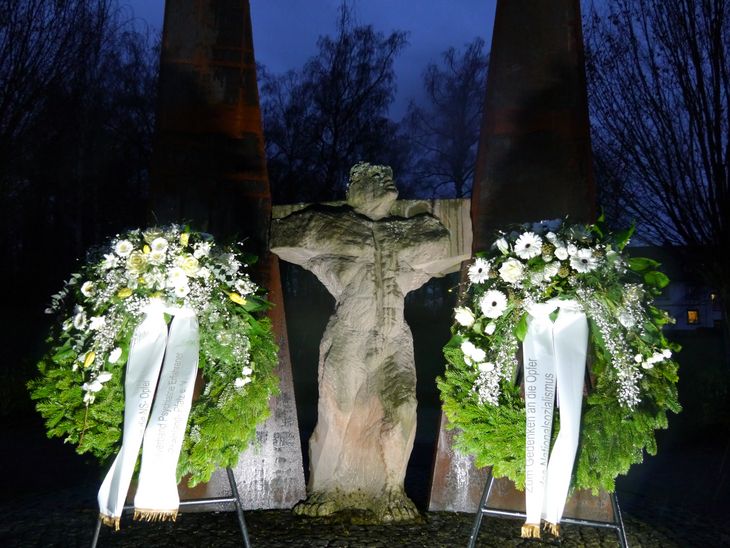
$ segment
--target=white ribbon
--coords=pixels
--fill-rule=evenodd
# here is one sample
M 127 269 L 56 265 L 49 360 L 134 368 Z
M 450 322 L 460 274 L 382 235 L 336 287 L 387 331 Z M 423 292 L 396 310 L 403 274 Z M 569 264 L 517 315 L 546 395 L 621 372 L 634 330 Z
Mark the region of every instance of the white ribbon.
M 198 361 L 199 335 L 197 318 L 191 309 L 166 308 L 160 303 L 152 303 L 146 310 L 146 316 L 133 335 L 126 371 L 125 392 L 125 410 L 122 446 L 99 490 L 98 499 L 102 521 L 117 529 L 141 445 L 144 438 L 143 455 L 135 504 L 135 518 L 154 519 L 175 519 L 179 504 L 177 491 L 176 468 L 191 405 Z M 169 335 L 163 316 L 165 312 L 175 315 L 171 323 Z
M 522 536 L 538 537 L 541 516 L 555 533 L 558 527 L 565 505 L 578 443 L 588 337 L 588 326 L 586 317 L 577 301 L 553 299 L 545 303 L 528 306 L 528 330 L 523 344 L 526 414 L 526 520 Z M 554 401 L 559 392 L 560 430 L 551 454 L 550 446 Z M 549 316 L 558 309 L 559 313 L 554 323 Z

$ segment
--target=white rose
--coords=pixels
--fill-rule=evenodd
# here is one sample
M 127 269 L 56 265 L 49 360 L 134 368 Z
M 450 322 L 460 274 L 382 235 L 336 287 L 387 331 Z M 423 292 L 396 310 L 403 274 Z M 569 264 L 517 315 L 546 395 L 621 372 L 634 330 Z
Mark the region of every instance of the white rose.
M 248 366 L 244 366 L 242 369 L 242 375 L 245 376 L 249 376 L 253 373 L 253 369 L 252 368 Z
M 557 263 L 551 263 L 546 265 L 543 271 L 543 279 L 546 281 L 550 281 L 558 272 L 561 266 Z
M 92 296 L 94 294 L 95 288 L 95 287 L 92 281 L 87 281 L 82 284 L 80 290 L 82 294 L 83 295 L 88 298 Z
M 546 238 L 550 243 L 554 245 L 557 240 L 557 236 L 554 232 L 550 231 L 545 236 Z
M 503 263 L 499 270 L 499 275 L 506 283 L 515 284 L 522 279 L 524 271 L 524 265 L 518 259 L 509 259 Z
M 634 358 L 634 360 L 637 364 L 642 362 L 643 360 L 643 356 L 640 354 L 636 354 Z
M 669 349 L 664 349 L 662 352 L 663 357 L 666 359 L 668 359 L 672 357 L 672 351 Z
M 134 248 L 133 244 L 127 240 L 121 240 L 116 243 L 114 250 L 116 254 L 122 257 L 126 257 L 130 255 Z
M 484 329 L 485 334 L 490 335 L 494 334 L 494 333 L 496 329 L 496 324 L 493 322 L 489 322 Z
M 457 307 L 455 310 L 455 318 L 456 322 L 462 326 L 466 327 L 470 327 L 474 324 L 475 318 L 474 314 L 469 308 L 463 307 Z
M 578 253 L 578 249 L 576 245 L 574 244 L 569 244 L 567 247 L 567 252 L 569 256 L 573 256 L 577 254 L 575 253 Z
M 566 248 L 561 246 L 562 247 L 556 247 L 554 254 L 556 258 L 562 261 L 567 259 L 569 255 L 567 250 Z
M 112 364 L 115 364 L 120 358 L 122 354 L 122 349 L 118 347 L 116 347 L 110 354 L 108 358 L 108 362 Z
M 251 382 L 251 381 L 250 377 L 242 378 L 239 377 L 234 380 L 234 386 L 237 388 L 241 388 L 247 384 Z

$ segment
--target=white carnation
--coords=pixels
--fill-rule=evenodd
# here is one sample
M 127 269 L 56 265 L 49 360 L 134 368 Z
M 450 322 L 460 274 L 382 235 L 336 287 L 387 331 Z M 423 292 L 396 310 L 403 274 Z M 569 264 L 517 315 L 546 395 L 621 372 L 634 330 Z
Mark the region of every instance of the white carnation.
M 190 289 L 189 285 L 185 284 L 186 285 L 178 285 L 174 287 L 174 292 L 176 297 L 180 298 L 184 298 L 185 297 L 190 293 Z
M 96 331 L 101 330 L 105 326 L 106 322 L 106 318 L 102 316 L 92 316 L 89 321 L 89 329 Z
M 561 266 L 557 263 L 554 262 L 546 265 L 543 271 L 543 279 L 546 281 L 550 281 L 558 272 Z
M 167 279 L 169 287 L 187 286 L 188 282 L 188 276 L 182 268 L 176 266 L 169 270 Z

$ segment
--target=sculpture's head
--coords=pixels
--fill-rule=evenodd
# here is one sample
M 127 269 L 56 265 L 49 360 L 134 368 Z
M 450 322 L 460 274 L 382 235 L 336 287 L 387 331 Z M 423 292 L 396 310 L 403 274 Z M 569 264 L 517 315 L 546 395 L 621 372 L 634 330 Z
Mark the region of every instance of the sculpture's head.
M 356 211 L 372 219 L 377 220 L 387 216 L 398 197 L 398 191 L 394 183 L 392 169 L 387 166 L 372 165 L 362 162 L 352 167 L 350 171 L 350 180 L 347 192 L 347 202 Z

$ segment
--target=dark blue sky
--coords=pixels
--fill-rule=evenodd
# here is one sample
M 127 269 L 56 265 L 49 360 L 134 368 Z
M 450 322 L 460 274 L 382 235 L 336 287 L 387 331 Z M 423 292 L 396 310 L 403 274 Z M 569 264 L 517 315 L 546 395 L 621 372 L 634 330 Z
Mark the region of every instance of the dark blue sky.
M 410 44 L 395 64 L 398 80 L 398 95 L 391 114 L 397 119 L 405 111 L 409 98 L 420 94 L 422 72 L 428 62 L 438 60 L 441 52 L 452 46 L 460 48 L 478 36 L 485 39 L 488 51 L 490 45 L 496 0 L 350 0 L 359 24 L 373 24 L 376 29 L 386 33 L 395 30 L 408 31 Z M 316 40 L 319 35 L 333 33 L 340 0 L 250 0 L 253 26 L 255 54 L 258 61 L 275 73 L 301 67 L 308 58 L 316 53 Z M 145 21 L 157 32 L 161 30 L 165 0 L 121 0 L 134 10 L 135 16 Z

